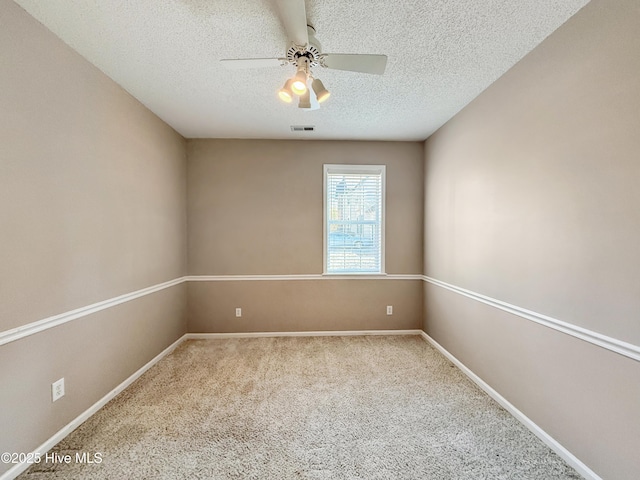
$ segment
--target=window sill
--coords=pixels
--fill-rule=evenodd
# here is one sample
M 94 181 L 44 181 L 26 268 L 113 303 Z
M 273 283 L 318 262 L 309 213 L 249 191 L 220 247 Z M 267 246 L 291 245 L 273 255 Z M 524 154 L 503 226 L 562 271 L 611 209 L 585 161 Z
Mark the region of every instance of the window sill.
M 336 279 L 353 278 L 362 279 L 368 277 L 376 278 L 387 277 L 387 273 L 368 273 L 364 272 L 360 273 L 351 272 L 347 273 L 325 273 L 321 274 L 323 278 L 338 278 Z

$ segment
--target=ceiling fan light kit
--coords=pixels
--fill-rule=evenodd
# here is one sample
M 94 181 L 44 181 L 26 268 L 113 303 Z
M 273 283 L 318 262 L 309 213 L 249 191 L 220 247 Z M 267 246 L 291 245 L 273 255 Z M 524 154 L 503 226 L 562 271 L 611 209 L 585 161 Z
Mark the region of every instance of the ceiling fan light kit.
M 311 69 L 318 66 L 325 68 L 381 75 L 385 71 L 387 60 L 386 55 L 355 54 L 327 54 L 321 53 L 321 45 L 315 37 L 315 29 L 307 23 L 305 5 L 305 0 L 277 0 L 277 4 L 281 20 L 291 45 L 286 52 L 286 58 L 258 59 L 221 59 L 222 65 L 229 69 L 269 67 L 277 65 L 294 65 L 297 69 L 295 75 L 287 80 L 284 86 L 278 92 L 278 96 L 284 103 L 292 103 L 294 94 L 300 97 L 298 107 L 303 109 L 312 110 L 319 108 L 319 104 L 329 99 L 330 93 L 319 79 L 313 77 Z
M 300 96 L 298 107 L 299 108 L 307 109 L 311 109 L 312 105 L 311 104 L 311 98 L 310 91 L 308 88 L 304 94 Z
M 324 86 L 321 80 L 317 79 L 313 79 L 312 84 L 312 88 L 316 96 L 318 103 L 321 103 L 328 99 L 330 95 L 330 93 Z
M 304 67 L 299 67 L 298 71 L 292 79 L 291 90 L 297 95 L 304 95 L 307 91 L 307 83 L 309 75 Z
M 293 99 L 293 94 L 291 86 L 292 82 L 293 83 L 292 79 L 288 79 L 285 83 L 283 87 L 278 91 L 279 98 L 286 103 L 291 103 Z

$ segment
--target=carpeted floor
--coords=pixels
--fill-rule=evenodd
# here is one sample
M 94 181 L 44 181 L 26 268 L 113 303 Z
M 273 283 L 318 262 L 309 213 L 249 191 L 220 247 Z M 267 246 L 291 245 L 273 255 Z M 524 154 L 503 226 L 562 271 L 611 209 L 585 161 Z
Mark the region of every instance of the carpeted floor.
M 32 466 L 19 479 L 378 479 L 537 479 L 580 479 L 578 474 L 509 414 L 473 384 L 447 360 L 418 336 L 366 336 L 358 337 L 303 337 L 203 340 L 186 342 L 52 449 L 52 453 L 72 455 L 71 464 L 47 462 Z M 101 463 L 75 462 L 75 453 L 100 454 Z

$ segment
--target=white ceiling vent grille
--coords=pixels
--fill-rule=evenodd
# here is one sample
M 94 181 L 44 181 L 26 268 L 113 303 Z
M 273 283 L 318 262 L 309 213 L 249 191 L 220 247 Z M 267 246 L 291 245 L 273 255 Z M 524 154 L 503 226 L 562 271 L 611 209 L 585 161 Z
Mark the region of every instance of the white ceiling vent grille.
M 315 126 L 309 125 L 292 125 L 291 127 L 291 131 L 294 132 L 312 132 L 315 130 Z

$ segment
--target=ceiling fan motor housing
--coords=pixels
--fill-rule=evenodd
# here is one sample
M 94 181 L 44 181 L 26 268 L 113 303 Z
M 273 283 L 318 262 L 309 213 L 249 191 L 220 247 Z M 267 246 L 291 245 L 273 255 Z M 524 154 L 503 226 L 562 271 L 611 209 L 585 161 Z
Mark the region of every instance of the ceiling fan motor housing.
M 287 61 L 291 64 L 297 67 L 298 65 L 298 59 L 303 56 L 309 58 L 309 68 L 310 68 L 320 65 L 321 45 L 315 37 L 315 30 L 312 26 L 307 25 L 308 36 L 309 40 L 306 45 L 300 45 L 292 44 L 287 51 Z

